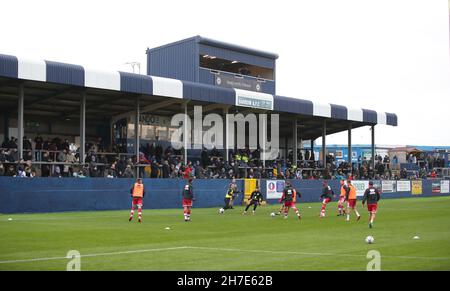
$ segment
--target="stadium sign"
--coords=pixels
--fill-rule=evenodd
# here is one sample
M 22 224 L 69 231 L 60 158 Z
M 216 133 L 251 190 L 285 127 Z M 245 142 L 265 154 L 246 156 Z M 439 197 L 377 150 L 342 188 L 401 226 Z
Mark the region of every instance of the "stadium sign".
M 253 91 L 260 92 L 261 90 L 261 83 L 256 80 L 250 79 L 240 78 L 232 76 L 220 75 L 216 75 L 215 78 L 215 84 L 218 86 L 230 88 L 234 88 Z
M 274 100 L 272 95 L 264 93 L 253 92 L 244 90 L 235 89 L 236 93 L 236 97 L 235 104 L 236 106 L 247 107 L 258 109 L 269 110 L 274 110 Z
M 161 116 L 150 114 L 141 114 L 140 117 L 140 124 L 145 125 L 167 126 L 170 126 L 170 122 L 171 120 L 169 117 Z

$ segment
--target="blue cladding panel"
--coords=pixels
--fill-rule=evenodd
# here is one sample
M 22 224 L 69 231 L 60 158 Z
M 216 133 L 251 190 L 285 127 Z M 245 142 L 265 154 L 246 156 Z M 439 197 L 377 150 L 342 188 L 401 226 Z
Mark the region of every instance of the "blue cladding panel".
M 183 82 L 183 98 L 192 100 L 223 104 L 235 105 L 235 101 L 236 95 L 233 89 L 218 87 L 211 87 L 213 86 L 189 82 Z
M 372 110 L 365 109 L 361 109 L 363 110 L 363 122 L 373 123 L 376 124 L 377 122 L 377 112 Z
M 270 94 L 275 95 L 275 82 L 273 81 L 267 81 L 262 83 L 261 84 L 262 92 Z
M 218 58 L 224 59 L 232 61 L 239 61 L 243 63 L 274 69 L 275 67 L 275 60 L 258 56 L 243 53 L 216 47 L 199 44 L 199 53 L 205 55 L 210 55 L 215 56 Z
M 211 73 L 210 72 L 209 70 L 201 69 L 199 69 L 199 82 L 204 84 L 215 85 L 215 75 Z
M 85 76 L 84 69 L 82 66 L 70 64 L 49 61 L 45 61 L 46 63 L 46 70 L 47 72 L 46 81 L 55 83 L 72 85 L 85 87 Z
M 119 72 L 120 76 L 120 81 L 121 91 L 135 93 L 153 95 L 153 84 L 152 80 L 150 76 L 142 75 L 135 74 L 126 72 Z
M 395 126 L 399 125 L 397 123 L 397 115 L 395 114 L 390 113 L 386 113 L 386 121 L 387 125 Z
M 347 108 L 344 106 L 332 104 L 330 104 L 331 106 L 331 117 L 337 119 L 342 119 L 347 120 Z
M 195 82 L 198 81 L 197 75 L 198 69 L 198 62 L 197 45 L 194 39 L 186 42 L 182 42 L 158 49 L 148 50 L 147 61 L 147 73 L 148 75 L 164 77 Z
M 313 104 L 311 101 L 299 99 L 280 96 L 275 96 L 274 99 L 274 109 L 275 111 L 295 113 L 297 114 L 308 115 L 313 115 Z
M 0 54 L 0 76 L 6 77 L 17 78 L 18 76 L 18 61 L 17 57 L 9 55 L 6 55 Z

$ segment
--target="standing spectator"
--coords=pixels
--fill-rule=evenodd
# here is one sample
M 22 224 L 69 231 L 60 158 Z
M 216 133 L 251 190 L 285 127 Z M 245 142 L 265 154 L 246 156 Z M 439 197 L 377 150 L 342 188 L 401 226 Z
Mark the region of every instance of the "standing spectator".
M 164 160 L 162 167 L 162 178 L 169 178 L 170 176 L 170 166 L 167 160 Z
M 134 174 L 131 168 L 131 165 L 127 165 L 125 171 L 123 175 L 124 178 L 134 178 Z
M 190 161 L 187 166 L 185 168 L 183 174 L 183 178 L 185 179 L 189 179 L 191 177 L 192 169 L 192 164 Z

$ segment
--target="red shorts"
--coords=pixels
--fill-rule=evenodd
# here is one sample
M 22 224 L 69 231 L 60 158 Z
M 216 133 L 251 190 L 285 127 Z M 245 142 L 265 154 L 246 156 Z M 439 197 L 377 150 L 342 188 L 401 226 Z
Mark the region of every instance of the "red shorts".
M 322 203 L 324 204 L 328 204 L 331 200 L 330 198 L 326 198 L 325 200 L 324 198 Z
M 343 204 L 345 201 L 345 196 L 341 196 L 338 203 L 339 205 L 343 205 Z
M 355 199 L 349 199 L 348 202 L 348 207 L 352 209 L 354 209 L 356 205 L 357 200 Z
M 142 204 L 143 200 L 142 197 L 133 197 L 132 204 L 133 206 L 137 205 L 141 205 L 142 207 L 143 203 Z
M 285 202 L 284 205 L 286 207 L 292 208 L 296 208 L 295 203 L 296 202 Z
M 377 211 L 377 204 L 368 204 L 367 207 L 369 212 L 374 213 L 374 215 Z
M 192 199 L 187 199 L 183 198 L 182 204 L 183 202 L 183 207 L 192 207 Z

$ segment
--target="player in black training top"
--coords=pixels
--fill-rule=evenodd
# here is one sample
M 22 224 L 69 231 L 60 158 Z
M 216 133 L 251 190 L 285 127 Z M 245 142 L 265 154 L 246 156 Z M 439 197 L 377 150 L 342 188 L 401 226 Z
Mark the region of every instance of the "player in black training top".
M 255 214 L 256 209 L 258 205 L 260 205 L 263 200 L 263 197 L 259 187 L 255 187 L 257 188 L 252 192 L 250 197 L 248 201 L 250 201 L 249 202 L 245 209 L 243 213 L 245 215 L 250 207 L 251 206 L 253 205 L 253 209 L 252 213 Z
M 365 190 L 365 191 L 362 202 L 363 207 L 367 201 L 367 205 L 369 213 L 369 228 L 372 228 L 375 218 L 378 206 L 378 201 L 379 201 L 381 197 L 379 189 L 375 188 L 373 183 L 371 180 L 369 183 L 369 188 Z
M 194 195 L 192 183 L 192 179 L 189 179 L 188 181 L 183 188 L 182 195 L 182 203 L 184 210 L 184 219 L 186 222 L 190 221 L 191 210 L 194 198 Z

